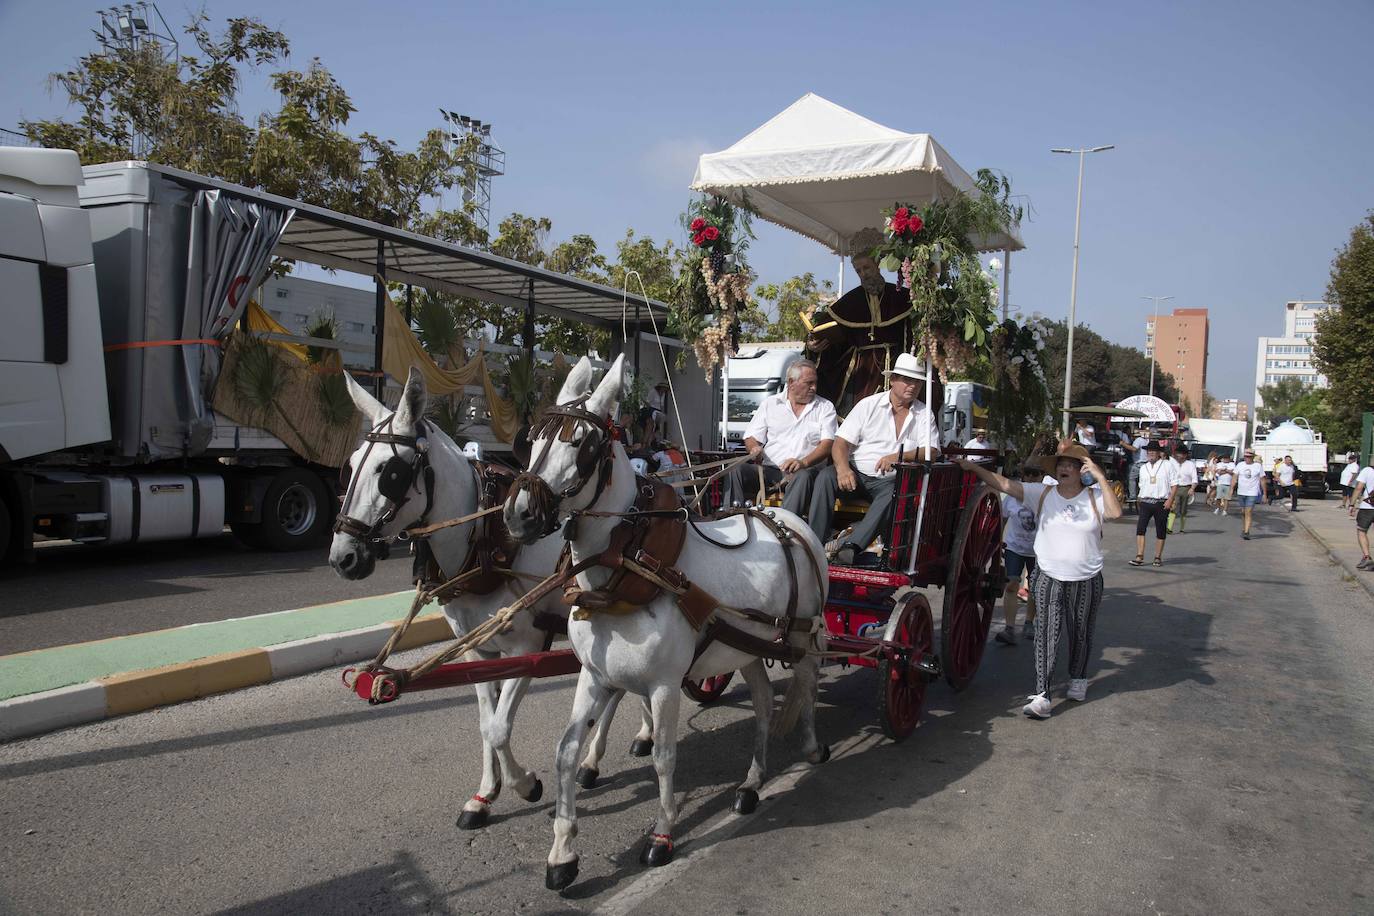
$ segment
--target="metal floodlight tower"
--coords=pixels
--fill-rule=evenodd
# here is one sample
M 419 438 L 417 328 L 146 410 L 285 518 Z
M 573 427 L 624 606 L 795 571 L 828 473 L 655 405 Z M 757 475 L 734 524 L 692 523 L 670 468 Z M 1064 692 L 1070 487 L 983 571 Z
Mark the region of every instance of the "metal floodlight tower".
M 441 114 L 450 127 L 450 140 L 461 145 L 470 138 L 476 138 L 476 147 L 465 161 L 465 165 L 471 166 L 475 173 L 472 181 L 463 187 L 462 198 L 465 204 L 471 202 L 474 207 L 474 220 L 485 232 L 490 230 L 491 190 L 491 179 L 505 174 L 505 153 L 491 138 L 491 124 L 469 116 L 440 108 Z
M 167 61 L 179 61 L 179 43 L 154 2 L 139 2 L 120 5 L 97 11 L 101 28 L 93 30 L 103 55 L 109 55 L 150 50 L 157 52 Z M 135 158 L 145 158 L 152 146 L 152 138 L 138 133 L 130 123 L 129 128 L 130 141 Z

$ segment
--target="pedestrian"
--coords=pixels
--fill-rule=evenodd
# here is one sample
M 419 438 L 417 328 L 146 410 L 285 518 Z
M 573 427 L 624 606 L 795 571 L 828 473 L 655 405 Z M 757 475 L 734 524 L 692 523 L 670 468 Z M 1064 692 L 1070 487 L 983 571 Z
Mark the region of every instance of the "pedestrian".
M 817 372 L 814 362 L 805 359 L 793 362 L 787 371 L 784 391 L 763 397 L 744 432 L 744 445 L 754 461 L 736 465 L 726 476 L 725 490 L 726 506 L 736 506 L 750 501 L 762 505 L 768 489 L 781 485 L 785 486 L 782 507 L 804 518 L 808 510 L 815 479 L 828 462 L 837 428 L 836 412 L 830 401 L 816 394 Z
M 1146 451 L 1149 440 L 1146 436 L 1144 428 L 1136 430 L 1136 436 L 1132 442 L 1131 453 L 1132 460 L 1127 473 L 1128 504 L 1134 505 L 1138 497 L 1139 466 L 1145 462 L 1147 456 Z
M 1136 541 L 1137 553 L 1130 565 L 1138 567 L 1144 565 L 1145 537 L 1150 521 L 1154 522 L 1157 542 L 1153 566 L 1162 567 L 1162 556 L 1167 533 L 1168 515 L 1174 504 L 1175 476 L 1172 462 L 1162 457 L 1162 449 L 1158 442 L 1152 440 L 1147 447 L 1147 461 L 1139 467 Z
M 1274 485 L 1268 489 L 1267 504 L 1272 506 L 1278 498 L 1279 493 L 1277 485 L 1277 480 L 1279 469 L 1284 459 L 1275 457 L 1273 467 L 1269 475 Z
M 1206 483 L 1206 494 L 1205 501 L 1207 506 L 1215 509 L 1216 499 L 1216 470 L 1218 462 L 1217 452 L 1213 450 L 1209 454 L 1204 470 L 1203 477 Z
M 1236 466 L 1229 458 L 1224 457 L 1219 459 L 1215 469 L 1216 479 L 1216 486 L 1215 497 L 1216 505 L 1215 514 L 1224 516 L 1228 514 L 1229 503 L 1232 493 L 1232 489 Z
M 1374 523 L 1374 467 L 1367 466 L 1358 472 L 1353 489 L 1349 514 L 1356 519 L 1356 529 L 1357 541 L 1362 553 L 1362 558 L 1356 568 L 1364 570 L 1374 570 L 1374 561 L 1371 561 L 1368 534 L 1371 523 Z
M 1290 511 L 1298 511 L 1298 493 L 1301 477 L 1294 463 L 1291 455 L 1286 455 L 1276 467 L 1274 477 L 1277 491 L 1280 497 L 1288 497 L 1291 503 L 1284 507 Z
M 993 450 L 994 447 L 989 440 L 985 429 L 974 429 L 974 437 L 964 444 L 963 448 L 967 450 Z M 993 456 L 989 455 L 987 456 L 978 456 L 973 459 L 981 462 L 988 463 L 994 460 Z
M 1061 631 L 1067 629 L 1070 646 L 1068 699 L 1084 701 L 1088 684 L 1087 672 L 1097 611 L 1103 594 L 1103 559 L 1101 545 L 1104 521 L 1120 517 L 1122 509 L 1103 472 L 1083 446 L 1067 439 L 1059 444 L 1055 455 L 1043 457 L 1039 467 L 1055 476 L 1054 486 L 1010 480 L 966 459 L 957 462 L 995 489 L 1017 499 L 1023 505 L 1036 507 L 1037 528 L 1034 547 L 1037 566 L 1031 577 L 1031 592 L 1036 609 L 1035 628 L 1036 692 L 1022 709 L 1026 716 L 1043 720 L 1051 715 L 1049 691 Z M 1085 469 L 1097 485 L 1085 488 L 1081 478 Z
M 996 641 L 1009 646 L 1016 645 L 1016 614 L 1022 576 L 1031 574 L 1036 567 L 1034 544 L 1037 528 L 1036 510 L 1007 493 L 1002 495 L 1002 517 L 1005 522 L 1003 538 L 1004 546 L 1004 567 L 1007 578 L 1003 596 L 1004 626 L 996 634 Z M 1041 474 L 1036 466 L 1011 470 L 1013 480 L 1033 479 Z M 1027 592 L 1026 628 L 1030 627 L 1035 616 L 1035 610 Z
M 1242 538 L 1249 541 L 1252 521 L 1253 508 L 1256 503 L 1263 502 L 1266 488 L 1265 472 L 1262 464 L 1255 460 L 1255 452 L 1247 448 L 1244 453 L 1244 462 L 1235 468 L 1237 498 L 1242 512 Z
M 1078 418 L 1075 422 L 1075 432 L 1078 442 L 1088 448 L 1093 448 L 1097 447 L 1097 442 L 1095 434 L 1095 428 L 1083 418 Z
M 1342 496 L 1340 505 L 1342 509 L 1353 508 L 1355 504 L 1351 499 L 1354 489 L 1354 482 L 1360 470 L 1357 455 L 1352 453 L 1347 455 L 1347 465 L 1342 471 L 1340 477 L 1340 484 Z
M 1189 505 L 1198 482 L 1197 470 L 1185 445 L 1180 444 L 1175 448 L 1174 457 L 1175 488 L 1173 494 L 1173 509 L 1169 517 L 1169 532 L 1173 535 L 1175 519 L 1177 521 L 1179 535 L 1184 532 Z

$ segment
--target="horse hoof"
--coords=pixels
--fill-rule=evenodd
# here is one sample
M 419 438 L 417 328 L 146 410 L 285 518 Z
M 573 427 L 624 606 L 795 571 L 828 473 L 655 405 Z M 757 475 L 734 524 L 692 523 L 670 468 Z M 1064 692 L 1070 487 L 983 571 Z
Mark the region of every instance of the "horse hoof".
M 744 815 L 752 813 L 756 810 L 759 800 L 757 791 L 745 788 L 739 788 L 736 792 L 733 808 L 734 812 L 738 814 Z
M 531 803 L 538 802 L 542 796 L 544 788 L 541 780 L 536 778 L 529 794 L 521 796 L 524 800 Z
M 461 830 L 476 830 L 484 828 L 488 823 L 489 811 L 486 807 L 476 811 L 463 810 L 457 821 L 457 827 Z
M 578 859 L 575 858 L 569 862 L 556 865 L 547 865 L 546 870 L 546 888 L 550 890 L 559 891 L 566 889 L 576 880 L 578 873 Z
M 653 739 L 640 739 L 638 738 L 633 740 L 630 749 L 631 756 L 638 757 L 646 757 L 651 755 L 653 750 Z
M 598 770 L 584 766 L 578 769 L 576 780 L 579 786 L 585 790 L 589 790 L 593 788 L 597 785 L 599 774 Z
M 669 842 L 660 842 L 651 836 L 646 842 L 641 854 L 641 863 L 650 867 L 659 867 L 669 864 L 673 858 L 673 845 Z
M 820 745 L 815 754 L 815 759 L 812 761 L 813 765 L 819 765 L 828 761 L 832 755 L 828 745 Z

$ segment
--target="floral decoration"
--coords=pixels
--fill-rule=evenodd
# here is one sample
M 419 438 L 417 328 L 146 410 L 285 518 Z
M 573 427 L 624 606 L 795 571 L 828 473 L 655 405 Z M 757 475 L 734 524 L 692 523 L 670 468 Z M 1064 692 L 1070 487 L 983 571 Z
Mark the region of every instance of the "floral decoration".
M 699 364 L 709 379 L 718 365 L 737 349 L 740 325 L 739 308 L 747 303 L 754 276 L 743 257 L 752 234 L 748 210 L 734 205 L 720 197 L 704 196 L 693 201 L 682 219 L 693 247 L 687 251 L 673 290 L 669 323 L 680 338 L 692 344 Z

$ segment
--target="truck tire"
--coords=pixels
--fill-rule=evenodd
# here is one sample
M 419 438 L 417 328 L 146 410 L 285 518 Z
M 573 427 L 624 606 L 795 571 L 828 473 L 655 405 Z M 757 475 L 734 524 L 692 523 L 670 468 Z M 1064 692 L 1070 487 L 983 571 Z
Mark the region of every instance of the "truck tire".
M 240 534 L 236 528 L 235 533 L 252 545 L 275 551 L 287 551 L 305 549 L 317 546 L 323 542 L 331 527 L 332 515 L 326 487 L 318 475 L 301 468 L 287 468 L 278 473 L 267 488 L 262 508 L 262 522 L 257 525 L 242 527 L 258 529 Z

